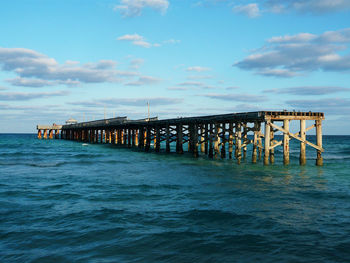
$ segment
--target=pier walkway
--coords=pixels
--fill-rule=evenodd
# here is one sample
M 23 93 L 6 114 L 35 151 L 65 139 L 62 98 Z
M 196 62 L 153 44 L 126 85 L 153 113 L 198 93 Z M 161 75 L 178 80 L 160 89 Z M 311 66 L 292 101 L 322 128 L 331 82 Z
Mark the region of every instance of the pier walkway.
M 93 143 L 108 143 L 130 147 L 138 147 L 146 152 L 150 151 L 152 141 L 155 152 L 160 152 L 164 148 L 165 152 L 170 152 L 172 142 L 176 145 L 176 153 L 182 154 L 184 150 L 184 144 L 188 143 L 187 151 L 198 157 L 201 153 L 206 155 L 210 158 L 217 157 L 230 159 L 235 158 L 238 163 L 247 158 L 247 147 L 252 147 L 252 162 L 255 163 L 263 157 L 264 165 L 275 162 L 275 148 L 279 146 L 283 147 L 283 163 L 287 166 L 290 162 L 290 140 L 294 139 L 300 141 L 300 165 L 306 165 L 306 144 L 316 150 L 316 165 L 323 165 L 322 149 L 322 121 L 325 113 L 317 112 L 260 111 L 206 116 L 179 118 L 159 120 L 155 118 L 136 120 L 128 120 L 127 117 L 122 117 L 65 125 L 46 126 L 38 125 L 38 138 L 47 138 L 47 131 L 49 131 L 49 138 L 58 138 Z M 316 144 L 306 140 L 306 133 L 315 128 Z M 300 131 L 295 133 L 290 132 L 290 122 L 299 122 Z M 278 131 L 284 136 L 278 141 L 276 135 Z M 306 121 L 312 121 L 312 125 L 306 128 Z

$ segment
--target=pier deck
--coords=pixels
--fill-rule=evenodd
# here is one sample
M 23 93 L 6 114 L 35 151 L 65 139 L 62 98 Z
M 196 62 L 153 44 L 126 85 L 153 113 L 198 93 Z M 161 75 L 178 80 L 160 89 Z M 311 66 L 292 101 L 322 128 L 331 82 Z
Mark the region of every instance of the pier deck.
M 306 165 L 306 144 L 316 150 L 316 165 L 323 165 L 322 152 L 322 121 L 325 113 L 319 112 L 263 111 L 179 118 L 159 120 L 155 118 L 136 120 L 129 120 L 125 117 L 122 117 L 65 125 L 57 129 L 38 125 L 38 138 L 47 138 L 47 131 L 61 131 L 61 139 L 73 140 L 94 143 L 110 143 L 132 147 L 137 147 L 147 152 L 150 151 L 152 140 L 154 149 L 158 153 L 165 145 L 165 152 L 171 152 L 171 143 L 176 143 L 176 152 L 180 154 L 184 152 L 183 144 L 188 143 L 187 151 L 197 158 L 200 152 L 211 158 L 217 157 L 230 159 L 235 158 L 239 164 L 242 159 L 247 158 L 247 146 L 252 147 L 252 162 L 255 163 L 262 158 L 262 153 L 264 153 L 263 161 L 265 165 L 275 162 L 275 148 L 279 146 L 283 147 L 283 161 L 284 165 L 289 165 L 290 140 L 294 139 L 300 141 L 300 165 Z M 306 132 L 315 129 L 316 137 L 316 145 L 306 139 Z M 300 131 L 295 133 L 290 132 L 289 128 L 292 121 L 299 121 Z M 283 135 L 283 139 L 278 141 L 275 135 L 278 131 Z M 306 128 L 306 121 L 313 121 L 312 125 Z M 252 135 L 253 139 L 249 139 L 247 135 Z M 41 135 L 44 129 L 44 136 Z

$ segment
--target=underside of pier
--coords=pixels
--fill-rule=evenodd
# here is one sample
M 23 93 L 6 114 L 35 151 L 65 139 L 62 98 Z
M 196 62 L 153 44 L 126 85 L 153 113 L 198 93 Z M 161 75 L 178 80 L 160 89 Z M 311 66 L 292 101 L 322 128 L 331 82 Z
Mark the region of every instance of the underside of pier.
M 61 139 L 73 140 L 94 143 L 108 143 L 130 147 L 137 147 L 147 152 L 151 151 L 151 145 L 155 152 L 163 151 L 167 152 L 174 151 L 180 154 L 184 153 L 184 149 L 197 157 L 201 154 L 205 154 L 210 158 L 223 158 L 236 159 L 238 163 L 247 158 L 247 148 L 251 146 L 251 161 L 255 163 L 262 158 L 265 165 L 275 162 L 275 147 L 283 147 L 283 163 L 287 166 L 290 162 L 290 139 L 298 140 L 300 147 L 299 161 L 301 165 L 306 165 L 306 146 L 316 150 L 316 165 L 323 165 L 322 152 L 322 120 L 324 120 L 324 113 L 318 112 L 260 111 L 193 117 L 179 118 L 159 120 L 155 118 L 136 120 L 129 120 L 125 117 L 121 117 L 61 126 Z M 314 129 L 317 138 L 315 142 L 307 141 L 306 133 Z M 42 138 L 41 129 L 46 133 L 55 129 L 43 129 L 38 126 L 38 137 Z M 290 132 L 290 125 L 299 128 L 299 132 Z M 306 127 L 307 122 L 312 124 Z

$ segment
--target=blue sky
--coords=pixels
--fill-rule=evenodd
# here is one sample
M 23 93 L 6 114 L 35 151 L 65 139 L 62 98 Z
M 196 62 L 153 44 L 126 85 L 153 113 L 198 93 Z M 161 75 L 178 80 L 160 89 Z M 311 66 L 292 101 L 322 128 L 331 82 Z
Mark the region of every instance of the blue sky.
M 103 118 L 105 109 L 108 117 L 127 116 L 132 119 L 147 117 L 147 100 L 151 105 L 151 114 L 160 118 L 264 110 L 279 110 L 324 111 L 327 119 L 324 124 L 324 134 L 350 134 L 350 56 L 349 52 L 350 36 L 350 0 L 290 0 L 281 2 L 276 0 L 254 1 L 214 0 L 87 0 L 83 1 L 29 0 L 2 1 L 0 11 L 0 114 L 0 132 L 34 132 L 36 124 L 62 123 L 72 116 L 80 121 Z

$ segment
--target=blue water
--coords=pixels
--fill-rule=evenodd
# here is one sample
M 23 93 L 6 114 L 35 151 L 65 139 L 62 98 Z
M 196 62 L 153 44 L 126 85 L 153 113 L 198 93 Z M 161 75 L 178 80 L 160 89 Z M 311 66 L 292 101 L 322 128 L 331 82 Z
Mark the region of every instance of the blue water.
M 61 140 L 37 140 L 35 135 L 1 134 L 0 139 L 0 262 L 350 262 L 350 136 L 324 136 L 325 155 L 324 167 L 316 167 L 314 163 L 315 151 L 308 147 L 308 165 L 301 168 L 298 164 L 298 148 L 293 146 L 290 166 L 285 167 L 281 164 L 280 153 L 276 148 L 276 165 L 265 167 L 260 163 L 252 166 L 249 159 L 240 165 L 230 160 L 209 160 L 203 157 L 195 159 L 187 155 L 146 153 L 105 145 L 93 145 Z

